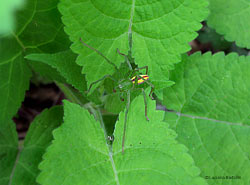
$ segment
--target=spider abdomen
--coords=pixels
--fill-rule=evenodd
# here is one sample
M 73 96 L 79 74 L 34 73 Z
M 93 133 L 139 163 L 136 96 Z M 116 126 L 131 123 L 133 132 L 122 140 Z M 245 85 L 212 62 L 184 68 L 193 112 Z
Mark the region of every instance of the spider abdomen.
M 140 84 L 144 83 L 146 80 L 149 80 L 149 76 L 147 75 L 138 75 L 141 77 L 137 79 L 137 83 Z M 137 76 L 135 76 L 131 78 L 132 83 L 135 83 L 136 77 Z

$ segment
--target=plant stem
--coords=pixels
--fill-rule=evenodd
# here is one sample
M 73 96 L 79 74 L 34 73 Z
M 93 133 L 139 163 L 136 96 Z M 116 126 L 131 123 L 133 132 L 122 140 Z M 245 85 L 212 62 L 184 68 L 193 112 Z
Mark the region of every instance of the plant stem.
M 104 123 L 103 121 L 101 112 L 99 108 L 94 108 L 91 104 L 91 102 L 86 103 L 81 100 L 71 88 L 64 84 L 57 82 L 55 82 L 57 85 L 63 92 L 67 98 L 68 99 L 72 102 L 80 105 L 80 106 L 85 108 L 89 110 L 90 113 L 94 116 L 95 120 L 100 122 L 102 128 L 103 128 L 105 136 L 105 138 L 107 138 L 107 134 Z
M 102 130 L 103 128 L 105 139 L 106 139 L 106 143 L 109 149 L 109 152 L 112 153 L 112 146 L 111 142 L 108 142 L 108 136 L 107 131 L 105 125 L 103 121 L 103 118 L 101 112 L 99 108 L 97 108 L 97 113 L 101 126 Z
M 57 82 L 55 82 L 56 84 L 61 90 L 67 98 L 68 99 L 72 102 L 80 105 L 80 106 L 84 107 L 85 102 L 83 102 L 80 98 L 76 96 L 75 92 L 73 92 L 73 90 L 68 86 L 64 84 Z

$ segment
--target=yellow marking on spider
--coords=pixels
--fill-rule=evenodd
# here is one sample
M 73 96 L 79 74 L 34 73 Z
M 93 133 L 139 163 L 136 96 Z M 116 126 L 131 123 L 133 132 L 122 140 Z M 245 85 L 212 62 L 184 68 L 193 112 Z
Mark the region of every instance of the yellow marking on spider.
M 137 83 L 140 84 L 144 83 L 145 81 L 149 79 L 149 76 L 147 75 L 138 75 L 142 78 L 137 79 Z M 132 83 L 134 84 L 135 82 L 136 76 L 135 76 L 131 78 Z

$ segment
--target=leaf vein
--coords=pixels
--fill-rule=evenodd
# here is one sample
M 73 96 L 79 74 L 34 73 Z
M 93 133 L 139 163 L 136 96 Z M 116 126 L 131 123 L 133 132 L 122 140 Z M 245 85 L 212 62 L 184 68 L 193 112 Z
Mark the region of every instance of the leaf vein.
M 240 145 L 239 143 L 240 143 L 237 138 L 230 125 L 229 127 L 231 132 L 233 136 L 236 141 L 238 147 L 239 147 L 247 161 L 249 162 L 250 161 L 246 155 L 246 151 L 245 153 L 244 151 Z
M 24 23 L 24 25 L 16 35 L 18 36 L 25 30 L 29 23 L 31 23 L 31 22 L 33 19 L 35 15 L 36 11 L 37 4 L 37 0 L 35 0 L 34 3 L 34 8 L 31 16 L 29 20 L 28 19 L 25 25 Z
M 212 160 L 213 162 L 214 160 L 215 165 L 216 165 L 220 168 L 225 172 L 227 173 L 225 174 L 231 174 L 218 163 L 217 162 L 211 155 L 207 149 L 206 149 L 205 145 L 202 140 L 200 136 L 199 132 L 197 128 L 195 120 L 193 122 L 195 132 L 196 132 L 201 144 L 208 155 Z

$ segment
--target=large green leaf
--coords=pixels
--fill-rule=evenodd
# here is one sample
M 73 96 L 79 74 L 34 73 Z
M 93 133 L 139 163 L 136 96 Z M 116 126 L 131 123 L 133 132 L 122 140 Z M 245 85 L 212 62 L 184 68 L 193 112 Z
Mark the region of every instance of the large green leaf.
M 0 114 L 0 125 L 7 120 L 9 120 L 16 112 L 24 98 L 25 92 L 28 88 L 31 72 L 26 62 L 23 57 L 23 55 L 35 51 L 54 52 L 67 49 L 69 45 L 69 41 L 65 40 L 66 36 L 65 36 L 60 18 L 60 15 L 56 7 L 58 0 L 45 0 L 47 1 L 39 0 L 35 1 L 31 0 L 27 0 L 25 4 L 25 8 L 17 13 L 17 28 L 12 34 L 12 36 L 0 38 L 0 105 L 1 109 Z
M 15 166 L 15 161 L 18 151 L 18 144 L 17 135 L 15 127 L 15 125 L 12 120 L 8 122 L 1 123 L 0 128 L 0 184 L 3 185 L 8 185 L 11 177 L 13 176 L 13 169 Z
M 31 75 L 30 70 L 25 62 L 21 53 L 22 52 L 18 52 L 18 53 L 11 57 L 7 59 L 2 59 L 5 57 L 1 54 L 0 57 L 0 111 L 0 127 L 11 119 L 16 112 L 20 106 L 21 102 L 23 99 L 26 91 L 29 85 L 29 79 Z M 0 40 L 0 53 L 7 53 L 6 52 L 5 50 L 1 51 L 2 43 Z
M 124 0 L 108 0 L 110 1 L 96 0 L 93 1 L 89 0 L 78 1 L 68 0 L 63 0 L 59 5 L 59 9 L 63 16 L 63 21 L 66 26 L 65 30 L 70 37 L 71 41 L 73 41 L 72 50 L 79 55 L 77 63 L 83 67 L 83 71 L 89 84 L 99 79 L 105 75 L 114 73 L 114 67 L 93 51 L 81 44 L 79 39 L 82 38 L 84 42 L 99 50 L 111 61 L 118 67 L 124 61 L 123 57 L 117 54 L 116 49 L 119 48 L 121 52 L 126 53 L 132 50 L 132 56 L 135 57 L 135 63 L 141 66 L 149 66 L 149 72 L 150 78 L 155 80 L 160 79 L 168 79 L 168 70 L 173 68 L 173 64 L 180 61 L 180 54 L 189 50 L 188 43 L 198 35 L 194 32 L 201 27 L 200 21 L 204 20 L 208 12 L 206 8 L 207 4 L 207 0 L 183 0 L 179 1 L 171 0 L 148 1 Z
M 235 41 L 238 46 L 243 47 L 250 49 L 250 31 L 249 33 L 250 27 L 250 1 L 248 0 L 209 0 L 210 2 L 210 10 L 211 12 L 208 18 L 208 25 L 215 29 L 217 32 L 225 36 L 225 39 L 229 41 Z
M 66 79 L 69 84 L 71 84 L 82 93 L 87 90 L 86 87 L 86 83 L 85 78 L 83 74 L 81 74 L 81 68 L 75 62 L 76 56 L 71 50 L 67 50 L 67 51 L 60 52 L 53 54 L 32 54 L 25 57 L 27 59 L 42 62 L 51 66 L 59 71 L 62 76 Z
M 250 57 L 241 56 L 240 58 L 236 53 L 225 56 L 222 52 L 212 56 L 210 52 L 204 55 L 197 53 L 190 57 L 186 56 L 183 59 L 183 63 L 178 64 L 170 79 L 176 82 L 174 86 L 166 89 L 164 92 L 164 103 L 168 110 L 173 110 L 166 114 L 165 120 L 175 129 L 178 135 L 178 141 L 186 145 L 189 149 L 192 156 L 202 172 L 201 176 L 210 178 L 207 182 L 214 185 L 221 184 L 249 184 L 250 163 L 249 159 L 250 153 L 249 141 L 250 137 Z M 226 178 L 228 176 L 241 177 L 241 179 L 219 179 L 215 180 L 211 178 Z
M 131 104 L 128 114 L 124 150 L 124 154 L 122 154 L 122 139 L 124 124 L 125 113 L 123 111 L 119 116 L 119 121 L 116 123 L 114 135 L 113 152 L 113 157 L 121 184 L 167 184 L 171 185 L 178 184 L 184 184 L 188 185 L 193 184 L 206 184 L 202 178 L 198 177 L 199 173 L 199 169 L 195 167 L 192 158 L 187 153 L 187 148 L 175 141 L 177 135 L 173 130 L 168 128 L 168 125 L 162 122 L 163 111 L 156 111 L 156 103 L 148 98 L 147 99 L 148 113 L 149 121 L 146 120 L 145 115 L 145 108 L 143 96 L 138 96 Z
M 30 0 L 26 0 L 25 7 L 24 9 L 16 14 L 17 23 L 15 32 L 14 30 L 11 36 L 5 37 L 1 36 L 0 39 L 0 118 L 1 140 L 0 175 L 0 184 L 8 184 L 10 176 L 17 153 L 17 140 L 16 133 L 13 121 L 11 119 L 18 109 L 23 101 L 25 92 L 28 88 L 31 71 L 23 57 L 26 54 L 34 51 L 55 52 L 68 49 L 69 42 L 63 31 L 62 22 L 61 24 L 60 15 L 56 7 L 58 0 L 35 0 L 37 1 Z
M 36 178 L 39 172 L 38 165 L 42 159 L 42 155 L 44 154 L 45 150 L 51 142 L 52 138 L 52 131 L 59 126 L 62 122 L 63 115 L 63 111 L 62 107 L 57 106 L 48 110 L 44 110 L 40 115 L 38 115 L 32 123 L 27 134 L 25 138 L 24 145 L 23 147 L 19 149 L 20 153 L 16 161 L 15 167 L 12 173 L 11 181 L 10 185 L 29 185 L 36 184 Z
M 120 115 L 115 130 L 114 137 L 113 152 L 106 143 L 105 135 L 99 123 L 84 109 L 78 105 L 64 101 L 64 124 L 54 132 L 54 140 L 52 145 L 48 148 L 47 152 L 44 156 L 44 160 L 40 165 L 41 173 L 38 177 L 38 182 L 45 185 L 58 184 L 155 184 L 170 184 L 168 185 L 181 184 L 191 185 L 200 184 L 206 184 L 203 178 L 198 177 L 199 173 L 199 169 L 195 167 L 192 159 L 187 153 L 187 148 L 175 141 L 176 134 L 173 130 L 169 129 L 167 124 L 162 122 L 163 112 L 155 110 L 155 102 L 148 99 L 148 113 L 150 121 L 147 121 L 144 114 L 144 101 L 141 95 L 133 101 L 129 110 L 124 154 L 122 154 L 122 140 L 124 116 L 124 111 Z

